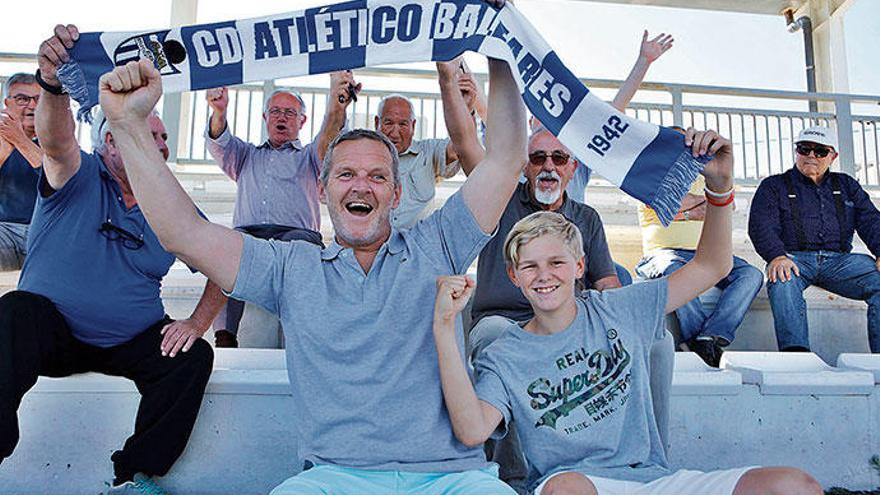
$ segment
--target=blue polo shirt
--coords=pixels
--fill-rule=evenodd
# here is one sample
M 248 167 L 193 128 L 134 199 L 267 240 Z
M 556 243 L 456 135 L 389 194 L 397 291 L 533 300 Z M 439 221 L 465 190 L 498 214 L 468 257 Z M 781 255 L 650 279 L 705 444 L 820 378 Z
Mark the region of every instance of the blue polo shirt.
M 287 364 L 297 420 L 294 424 L 300 461 L 365 469 L 422 472 L 453 472 L 487 467 L 482 447 L 470 448 L 460 443 L 454 436 L 443 398 L 432 327 L 437 276 L 464 273 L 490 237 L 482 232 L 459 192 L 450 197 L 444 206 L 408 230 L 393 230 L 385 244 L 380 248 L 368 273 L 359 265 L 352 250 L 333 243 L 324 249 L 304 241 L 266 241 L 246 235 L 233 297 L 253 302 L 280 316 L 286 339 Z M 464 349 L 460 318 L 456 325 L 459 347 Z
M 120 188 L 98 155 L 81 152 L 81 166 L 75 175 L 59 190 L 46 197 L 39 194 L 29 236 L 27 257 L 20 278 L 18 289 L 42 295 L 50 299 L 65 318 L 76 338 L 85 343 L 101 347 L 108 347 L 125 343 L 164 317 L 164 310 L 160 297 L 161 278 L 167 273 L 175 258 L 163 249 L 137 205 L 127 210 Z M 129 249 L 119 240 L 110 240 L 98 230 L 107 219 L 113 224 L 144 240 L 140 249 Z M 43 174 L 40 179 L 40 190 L 51 190 Z
M 38 169 L 34 169 L 21 153 L 15 148 L 0 168 L 0 222 L 4 222 L 26 224 L 30 223 L 37 195 L 37 186 L 40 173 Z
M 847 253 L 851 251 L 853 234 L 857 232 L 874 256 L 880 255 L 880 211 L 875 207 L 867 193 L 855 179 L 846 174 L 828 171 L 822 181 L 818 185 L 799 171 L 796 166 L 783 173 L 768 177 L 761 182 L 753 197 L 749 218 L 748 232 L 757 253 L 767 262 L 788 252 L 827 250 Z M 786 175 L 791 182 L 796 197 L 795 201 L 804 231 L 805 246 L 799 246 L 795 224 L 792 220 L 791 204 L 789 200 Z M 832 176 L 836 176 L 841 188 L 844 214 L 842 218 L 843 226 L 838 217 L 833 188 Z

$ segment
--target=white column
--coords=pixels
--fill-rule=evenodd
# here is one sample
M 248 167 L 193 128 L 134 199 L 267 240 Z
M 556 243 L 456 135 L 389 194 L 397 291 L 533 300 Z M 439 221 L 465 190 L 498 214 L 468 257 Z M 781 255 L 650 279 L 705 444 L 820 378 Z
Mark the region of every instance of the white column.
M 172 153 L 171 160 L 176 162 L 178 157 L 186 152 L 188 145 L 190 115 L 192 110 L 192 92 L 185 93 L 164 94 L 162 111 L 163 119 L 169 136 L 168 146 Z M 172 0 L 170 22 L 172 27 L 196 23 L 198 0 Z

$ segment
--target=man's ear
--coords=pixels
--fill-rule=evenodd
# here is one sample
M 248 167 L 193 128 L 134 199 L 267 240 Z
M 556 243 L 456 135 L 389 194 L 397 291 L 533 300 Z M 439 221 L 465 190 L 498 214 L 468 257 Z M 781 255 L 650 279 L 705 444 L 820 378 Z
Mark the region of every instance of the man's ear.
M 379 118 L 378 116 L 374 116 L 374 128 L 377 132 L 379 129 Z
M 318 183 L 318 187 L 319 199 L 320 203 L 326 205 L 327 203 L 326 189 L 325 189 L 323 181 L 322 182 L 319 178 Z

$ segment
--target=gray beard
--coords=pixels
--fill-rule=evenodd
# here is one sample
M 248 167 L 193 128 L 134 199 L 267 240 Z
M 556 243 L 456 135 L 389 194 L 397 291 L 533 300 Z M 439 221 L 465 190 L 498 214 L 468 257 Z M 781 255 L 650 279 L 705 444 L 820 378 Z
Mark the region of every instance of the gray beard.
M 549 173 L 545 171 L 536 176 L 533 188 L 536 202 L 545 205 L 552 205 L 561 197 L 561 177 L 555 172 L 551 172 Z M 550 191 L 546 191 L 539 188 L 539 183 L 542 178 L 551 178 L 557 180 L 557 187 Z

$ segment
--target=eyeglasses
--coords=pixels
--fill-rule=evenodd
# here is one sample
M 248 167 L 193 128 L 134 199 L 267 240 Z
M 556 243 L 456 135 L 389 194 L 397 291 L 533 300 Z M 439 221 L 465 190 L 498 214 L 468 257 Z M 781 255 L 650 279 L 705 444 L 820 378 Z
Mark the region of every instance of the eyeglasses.
M 824 158 L 830 154 L 833 150 L 830 148 L 822 146 L 812 146 L 801 144 L 796 144 L 796 152 L 803 156 L 809 156 L 811 152 L 813 153 L 816 158 Z
M 26 107 L 32 100 L 36 105 L 39 99 L 39 95 L 30 96 L 23 94 L 17 94 L 9 97 L 19 106 Z
M 120 241 L 125 248 L 132 250 L 140 249 L 144 245 L 143 234 L 137 236 L 126 230 L 113 224 L 109 218 L 99 227 L 99 231 L 106 239 L 113 241 Z
M 571 157 L 568 153 L 556 150 L 549 154 L 545 151 L 535 151 L 529 154 L 529 160 L 531 164 L 536 166 L 543 165 L 549 156 L 551 159 L 554 165 L 559 166 L 565 165 Z
M 288 118 L 294 118 L 300 115 L 298 111 L 293 109 L 283 109 L 275 107 L 269 109 L 268 114 L 274 117 L 278 117 L 282 115 Z

